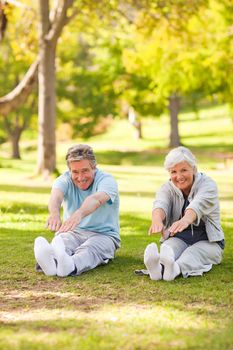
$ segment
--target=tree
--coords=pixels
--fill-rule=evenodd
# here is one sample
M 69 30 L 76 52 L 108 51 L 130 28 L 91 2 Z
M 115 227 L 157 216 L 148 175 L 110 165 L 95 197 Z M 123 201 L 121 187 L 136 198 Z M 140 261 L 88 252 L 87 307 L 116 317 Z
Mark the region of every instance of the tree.
M 89 36 L 87 32 L 81 33 L 79 27 L 78 29 L 76 19 L 65 29 L 58 48 L 57 87 L 57 95 L 58 105 L 57 114 L 60 122 L 65 122 L 70 124 L 73 136 L 83 137 L 87 138 L 105 129 L 105 127 L 111 119 L 109 115 L 114 115 L 116 111 L 115 105 L 116 95 L 113 88 L 113 84 L 115 73 L 109 71 L 104 63 L 105 59 L 100 57 L 105 56 L 104 48 L 101 48 L 100 40 L 98 34 L 94 33 Z M 115 65 L 112 63 L 111 69 L 115 70 Z
M 11 112 L 18 108 L 25 103 L 28 97 L 37 83 L 38 66 L 39 60 L 35 60 L 31 65 L 27 72 L 22 79 L 11 92 L 0 98 L 0 113 L 3 117 L 7 115 Z
M 8 114 L 3 120 L 4 129 L 6 130 L 7 134 L 12 146 L 12 149 L 11 158 L 17 159 L 21 159 L 19 144 L 20 138 L 24 130 L 28 128 L 32 115 L 35 110 L 36 102 L 36 96 L 34 95 L 30 95 L 26 105 L 23 107 L 21 107 L 11 113 Z
M 39 63 L 39 131 L 38 154 L 38 171 L 48 174 L 54 170 L 56 166 L 55 123 L 56 119 L 55 106 L 55 58 L 57 54 L 57 44 L 64 27 L 77 12 L 78 14 L 75 24 L 77 28 L 77 37 L 91 28 L 92 32 L 98 31 L 98 35 L 93 35 L 94 40 L 87 43 L 88 49 L 88 61 L 91 56 L 91 64 L 80 66 L 81 60 L 80 56 L 70 56 L 73 64 L 71 82 L 65 92 L 63 101 L 69 98 L 72 103 L 73 111 L 79 111 L 81 117 L 86 115 L 91 121 L 86 124 L 87 129 L 91 127 L 100 115 L 104 115 L 108 109 L 115 113 L 119 112 L 119 101 L 126 102 L 143 116 L 157 106 L 159 111 L 165 105 L 170 109 L 171 121 L 171 131 L 170 142 L 171 146 L 179 144 L 178 121 L 178 115 L 181 97 L 202 89 L 209 93 L 218 90 L 223 82 L 221 75 L 221 66 L 226 60 L 223 54 L 218 61 L 217 45 L 214 56 L 217 63 L 214 67 L 219 66 L 214 80 L 214 84 L 210 84 L 210 76 L 214 76 L 214 70 L 211 66 L 211 53 L 209 52 L 208 35 L 204 36 L 207 26 L 212 34 L 214 29 L 204 20 L 204 16 L 208 16 L 211 8 L 207 6 L 208 2 L 204 0 L 189 0 L 189 7 L 186 0 L 175 1 L 171 0 L 150 2 L 146 0 L 136 1 L 129 0 L 124 2 L 119 0 L 94 2 L 89 0 L 83 1 L 60 0 L 54 1 L 54 7 L 48 0 L 40 1 L 40 21 L 39 57 L 30 70 L 31 72 L 11 94 L 6 95 L 0 99 L 0 112 L 5 110 L 5 114 L 25 100 L 27 95 L 35 82 L 36 73 Z M 223 1 L 227 4 L 229 9 L 230 5 L 228 0 Z M 231 66 L 229 58 L 228 62 L 229 72 Z M 69 83 L 67 79 L 63 79 L 64 83 Z M 211 0 L 211 5 L 217 1 Z M 221 40 L 222 47 L 226 47 Z M 80 84 L 81 78 L 84 86 Z M 230 91 L 230 83 L 227 90 Z M 61 60 L 56 62 L 60 64 Z
M 49 173 L 53 171 L 56 165 L 55 124 L 55 60 L 57 40 L 61 34 L 63 28 L 74 15 L 75 12 L 68 16 L 68 11 L 73 5 L 73 0 L 59 0 L 54 2 L 54 6 L 51 10 L 49 0 L 39 0 L 40 26 L 39 52 L 38 57 L 31 66 L 27 73 L 16 87 L 9 93 L 0 99 L 0 114 L 6 116 L 12 111 L 21 106 L 27 99 L 37 81 L 37 73 L 38 71 L 39 89 L 39 101 L 38 122 L 39 126 L 38 149 L 38 173 L 42 172 Z M 5 122 L 6 126 L 10 126 Z
M 38 137 L 38 173 L 44 173 L 45 176 L 55 170 L 56 166 L 56 154 L 55 123 L 56 119 L 55 114 L 55 62 L 57 41 L 61 34 L 63 28 L 68 22 L 74 14 L 68 16 L 68 10 L 73 6 L 73 0 L 69 0 L 57 1 L 56 7 L 54 9 L 50 10 L 49 0 L 39 0 L 40 22 L 40 28 L 39 33 L 40 37 L 39 41 L 39 73 L 38 77 L 39 85 L 39 96 Z
M 166 6 L 159 6 L 159 3 L 153 5 L 150 12 L 140 11 L 136 20 L 136 24 L 132 32 L 132 36 L 134 45 L 124 51 L 124 57 L 125 67 L 128 72 L 140 75 L 149 81 L 149 89 L 154 93 L 156 101 L 169 109 L 170 115 L 170 135 L 169 146 L 174 147 L 180 145 L 180 138 L 178 126 L 178 116 L 181 104 L 181 99 L 184 95 L 199 89 L 206 85 L 205 80 L 207 73 L 202 61 L 203 52 L 200 46 L 201 44 L 200 35 L 196 36 L 196 32 L 200 31 L 198 20 L 197 20 L 206 6 L 205 1 L 191 1 L 190 5 L 187 9 L 185 3 L 181 1 L 176 4 L 168 1 Z
M 1 123 L 2 129 L 12 145 L 12 158 L 20 158 L 19 141 L 22 133 L 29 124 L 32 113 L 32 106 L 35 106 L 36 102 L 35 96 L 30 96 L 30 102 L 27 102 L 28 97 L 37 82 L 37 72 L 38 62 L 36 59 L 36 43 L 34 21 L 35 12 L 16 1 L 17 7 L 14 7 L 5 1 L 2 8 L 5 20 L 8 24 L 1 41 L 1 51 L 0 64 L 1 68 L 0 81 L 0 94 L 4 96 L 4 93 L 12 88 L 12 86 L 16 86 L 12 91 L 0 99 L 0 107 Z M 28 72 L 24 75 L 27 68 L 35 59 Z M 23 16 L 24 22 L 20 21 Z M 20 107 L 23 103 L 24 107 Z

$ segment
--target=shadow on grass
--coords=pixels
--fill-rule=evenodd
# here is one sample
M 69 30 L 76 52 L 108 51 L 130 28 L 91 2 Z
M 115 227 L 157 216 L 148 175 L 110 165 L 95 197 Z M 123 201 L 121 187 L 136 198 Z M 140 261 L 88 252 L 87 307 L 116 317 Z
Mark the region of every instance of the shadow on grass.
M 50 193 L 50 187 L 46 188 L 47 187 L 35 187 L 29 186 L 11 185 L 0 185 L 0 191 L 11 192 L 16 192 L 33 193 L 40 193 L 45 194 Z
M 109 165 L 138 165 L 143 166 L 143 165 L 147 166 L 149 165 L 154 166 L 156 165 L 161 166 L 161 163 L 162 165 L 165 153 L 164 149 L 163 151 L 159 150 L 153 149 L 152 150 L 148 150 L 136 152 L 136 151 L 132 152 L 126 151 L 125 152 L 121 151 L 96 151 L 96 155 L 98 163 Z
M 227 201 L 225 200 L 229 201 L 233 201 L 233 195 L 220 195 L 219 198 L 220 202 L 224 200 Z
M 142 166 L 163 166 L 164 158 L 167 153 L 169 149 L 158 149 L 157 147 L 141 151 L 118 151 L 116 150 L 96 151 L 97 163 L 107 165 Z M 224 145 L 221 143 L 217 143 L 213 145 L 209 145 L 203 144 L 202 146 L 199 142 L 198 146 L 194 146 L 190 147 L 193 152 L 200 156 L 208 162 L 210 158 L 218 157 L 220 159 L 224 159 L 224 153 L 228 153 L 233 152 L 233 145 Z M 1 185 L 0 190 L 7 190 L 7 188 L 17 191 L 23 191 L 41 193 L 47 193 L 49 189 L 41 187 L 32 187 L 8 186 Z M 183 136 L 181 141 L 184 146 L 186 138 L 190 140 L 190 136 Z M 206 134 L 205 137 L 210 137 L 210 138 L 216 134 Z M 11 168 L 16 170 L 18 168 L 14 165 L 10 165 Z M 196 137 L 201 137 L 198 135 L 193 135 L 192 139 Z M 7 163 L 7 161 L 3 159 L 2 164 Z
M 210 145 L 203 144 L 203 145 L 199 142 L 198 141 L 198 146 L 194 146 L 190 147 L 194 153 L 195 154 L 204 158 L 206 158 L 207 163 L 209 159 L 224 159 L 225 155 L 226 154 L 233 153 L 233 144 L 229 145 L 230 144 L 225 145 L 221 142 L 217 143 L 213 145 L 210 144 Z
M 132 192 L 122 191 L 120 191 L 120 195 L 125 196 L 136 197 L 140 197 L 151 198 L 153 201 L 155 194 L 155 192 L 153 191 L 149 192 L 141 191 L 136 191 L 136 190 Z
M 48 214 L 48 210 L 47 205 L 41 205 L 24 202 L 16 203 L 18 202 L 13 202 L 5 204 L 0 204 L 0 210 L 1 210 L 3 214 L 17 214 L 22 215 L 29 214 L 33 215 L 40 214 Z
M 121 229 L 122 234 L 126 234 L 126 233 L 129 228 L 132 229 L 133 227 L 135 234 L 140 235 L 141 235 L 141 233 L 146 231 L 147 233 L 150 224 L 151 222 L 150 218 L 148 215 L 148 219 L 142 218 L 138 216 L 136 212 L 135 213 L 125 213 L 120 215 L 120 219 Z
M 130 166 L 134 165 L 137 166 L 163 166 L 165 156 L 170 149 L 164 149 L 160 150 L 155 148 L 142 151 L 135 152 L 123 151 L 97 151 L 96 154 L 98 163 L 102 164 L 111 165 L 119 165 Z M 220 160 L 224 159 L 225 155 L 233 152 L 233 145 L 224 145 L 221 143 L 217 143 L 209 146 L 205 144 L 201 145 L 199 141 L 198 146 L 193 146 L 189 148 L 196 154 L 198 158 L 201 157 L 202 161 L 207 161 L 207 165 L 211 158 L 212 159 L 216 158 Z M 184 146 L 188 146 L 185 143 L 186 137 L 183 137 L 181 141 Z M 211 137 L 211 134 L 205 136 Z M 191 137 L 187 137 L 188 140 Z
M 222 136 L 222 130 L 217 131 L 219 132 L 209 132 L 198 134 L 197 133 L 191 134 L 191 133 L 186 136 L 184 136 L 183 135 L 182 140 L 187 139 L 191 139 L 189 138 L 196 139 L 194 138 L 200 139 L 200 137 L 202 137 L 208 139 L 208 138 L 210 139 L 214 137 L 216 138 L 218 135 L 221 136 Z M 232 132 L 230 128 L 225 134 L 227 137 L 227 133 L 230 137 L 232 134 Z M 216 144 L 213 146 L 217 146 L 220 144 Z M 228 147 L 228 146 L 230 147 L 231 145 L 226 146 Z M 225 145 L 224 147 L 226 147 Z
M 19 346 L 20 349 L 40 349 L 44 348 L 53 350 L 54 348 L 63 349 L 119 349 L 194 349 L 198 350 L 205 349 L 231 349 L 232 339 L 231 326 L 229 321 L 223 319 L 221 333 L 219 329 L 219 322 L 211 320 L 211 315 L 206 314 L 206 324 L 203 316 L 196 314 L 196 325 L 194 319 L 194 315 L 189 314 L 189 310 L 185 310 L 180 311 L 171 306 L 170 308 L 165 306 L 154 307 L 153 314 L 150 309 L 140 305 L 136 305 L 128 308 L 120 307 L 118 311 L 113 307 L 113 315 L 111 316 L 108 311 L 102 309 L 100 304 L 97 314 L 87 315 L 93 310 L 87 308 L 85 313 L 78 314 L 75 310 L 64 313 L 63 317 L 55 312 L 46 315 L 46 310 L 41 311 L 42 321 L 37 313 L 30 312 L 25 318 L 16 315 L 15 320 L 2 325 L 4 330 L 8 331 L 10 327 L 15 332 L 14 337 L 14 344 Z M 3 343 L 7 349 L 13 349 L 12 343 L 8 337 Z M 189 328 L 185 323 L 189 323 Z
M 58 349 L 112 349 L 139 349 L 143 350 L 150 349 L 194 349 L 198 350 L 205 349 L 231 349 L 232 339 L 231 325 L 230 320 L 223 319 L 220 326 L 218 319 L 208 312 L 208 305 L 204 306 L 201 315 L 198 308 L 177 310 L 175 304 L 168 306 L 163 304 L 152 306 L 148 306 L 137 304 L 126 306 L 109 304 L 107 308 L 101 303 L 93 309 L 91 301 L 83 307 L 74 303 L 72 309 L 60 311 L 62 307 L 57 307 L 58 310 L 48 310 L 42 307 L 41 312 L 30 310 L 23 314 L 12 311 L 12 317 L 2 324 L 3 335 L 2 340 L 3 348 L 8 349 L 41 349 L 45 348 L 49 350 Z M 111 305 L 111 313 L 109 309 Z

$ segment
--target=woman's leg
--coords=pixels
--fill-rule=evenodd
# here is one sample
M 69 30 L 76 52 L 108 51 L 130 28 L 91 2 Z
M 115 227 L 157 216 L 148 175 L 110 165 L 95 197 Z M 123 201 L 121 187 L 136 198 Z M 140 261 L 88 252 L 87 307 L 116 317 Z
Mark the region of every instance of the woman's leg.
M 189 246 L 177 260 L 177 262 L 181 270 L 183 277 L 194 276 L 201 276 L 204 272 L 208 272 L 214 264 L 220 264 L 222 257 L 223 250 L 221 248 L 218 244 L 214 242 L 204 241 L 200 241 L 190 246 Z
M 174 262 L 182 253 L 188 246 L 188 245 L 178 238 L 173 237 L 168 239 L 161 244 L 160 254 L 159 254 L 157 246 L 155 243 L 152 243 L 147 246 L 144 253 L 144 263 L 147 269 L 152 280 L 159 280 L 163 279 L 169 281 L 174 279 L 180 272 L 179 266 Z M 164 270 L 162 275 L 162 265 L 164 266 Z
M 149 273 L 150 278 L 153 280 L 161 280 L 162 278 L 162 268 L 160 262 L 160 257 L 156 243 L 150 243 L 146 248 L 144 254 L 144 263 Z
M 180 268 L 176 261 L 180 256 L 187 248 L 188 246 L 185 242 L 180 239 L 175 237 L 172 237 L 162 243 L 160 251 L 160 263 L 164 266 L 163 279 L 167 281 L 170 281 L 175 279 L 181 272 Z

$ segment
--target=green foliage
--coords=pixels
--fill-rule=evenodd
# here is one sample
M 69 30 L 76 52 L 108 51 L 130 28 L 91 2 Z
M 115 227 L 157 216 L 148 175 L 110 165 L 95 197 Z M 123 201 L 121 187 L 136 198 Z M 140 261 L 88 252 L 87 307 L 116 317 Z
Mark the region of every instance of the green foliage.
M 87 137 L 95 133 L 94 127 L 101 118 L 115 113 L 115 106 L 113 102 L 115 97 L 112 87 L 112 77 L 103 69 L 98 69 L 94 53 L 92 53 L 90 46 L 84 37 L 76 31 L 72 33 L 75 42 L 71 49 L 66 49 L 70 46 L 70 42 L 66 40 L 66 34 L 70 32 L 65 33 L 63 38 L 64 44 L 60 48 L 60 63 L 58 73 L 57 93 L 59 101 L 58 106 L 58 118 L 64 122 L 69 122 L 73 128 L 74 135 Z
M 0 68 L 0 96 L 3 96 L 7 94 L 17 85 L 18 85 L 28 69 L 31 63 L 35 60 L 37 48 L 36 21 L 35 22 L 37 16 L 36 11 L 32 6 L 27 6 L 31 3 L 26 1 L 20 7 L 9 5 L 6 7 L 7 25 L 4 38 L 1 42 Z M 21 135 L 22 132 L 29 126 L 36 108 L 37 100 L 36 94 L 34 93 L 24 105 L 0 120 L 1 133 L 0 142 L 12 139 L 17 134 Z
M 226 23 L 224 12 L 226 9 L 222 3 L 213 0 L 208 3 L 204 1 L 196 2 L 190 2 L 191 7 L 187 11 L 183 8 L 184 2 L 179 2 L 175 5 L 168 2 L 167 8 L 163 8 L 162 12 L 167 12 L 165 17 L 161 15 L 161 9 L 158 4 L 151 11 L 146 13 L 142 10 L 141 15 L 137 19 L 135 28 L 133 32 L 132 39 L 135 45 L 131 48 L 124 50 L 124 62 L 127 71 L 131 73 L 137 72 L 150 80 L 149 88 L 154 92 L 157 101 L 165 103 L 167 98 L 174 93 L 181 95 L 186 95 L 194 93 L 201 93 L 205 96 L 218 92 L 228 92 L 232 97 L 231 86 L 232 73 L 230 70 L 232 58 L 231 47 L 231 35 L 228 35 L 230 28 L 228 23 Z
M 167 98 L 174 92 L 184 97 L 183 103 L 192 100 L 194 104 L 213 95 L 222 101 L 232 102 L 233 85 L 232 64 L 232 37 L 231 33 L 232 15 L 232 1 L 224 0 L 220 2 L 216 0 L 164 1 L 108 1 L 102 0 L 97 2 L 89 1 L 75 1 L 72 10 L 76 8 L 78 14 L 65 29 L 58 43 L 57 68 L 57 107 L 58 123 L 69 123 L 73 132 L 72 136 L 87 137 L 105 130 L 108 123 L 104 119 L 110 116 L 125 116 L 129 106 L 133 106 L 139 116 L 159 116 L 167 106 Z M 1 43 L 0 69 L 0 97 L 10 91 L 20 80 L 30 64 L 36 57 L 38 46 L 37 30 L 38 16 L 37 4 L 26 0 L 19 6 L 9 5 L 7 12 L 8 24 L 4 39 Z M 15 114 L 9 120 L 14 125 Z M 34 120 L 31 124 L 36 130 L 36 124 Z M 5 140 L 6 134 L 2 133 L 1 139 Z M 26 109 L 30 110 L 30 105 L 26 105 Z

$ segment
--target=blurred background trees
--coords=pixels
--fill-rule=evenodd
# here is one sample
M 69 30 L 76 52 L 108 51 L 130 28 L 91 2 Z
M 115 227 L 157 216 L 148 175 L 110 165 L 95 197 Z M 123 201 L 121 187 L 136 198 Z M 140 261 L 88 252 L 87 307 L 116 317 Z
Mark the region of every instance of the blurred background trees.
M 64 0 L 31 2 L 27 1 L 0 1 L 0 47 L 1 45 L 0 68 L 0 122 L 1 126 L 0 141 L 12 140 L 12 157 L 20 158 L 19 142 L 22 132 L 29 126 L 36 131 L 38 138 L 38 172 L 51 173 L 56 169 L 56 142 L 55 131 L 61 125 L 68 128 L 70 137 L 88 137 L 105 131 L 113 118 L 118 117 L 127 118 L 130 109 L 135 111 L 138 119 L 148 116 L 158 117 L 167 110 L 170 117 L 170 135 L 167 146 L 173 147 L 181 144 L 179 129 L 179 112 L 187 107 L 198 111 L 198 105 L 204 101 L 218 101 L 232 104 L 233 67 L 233 5 L 231 0 L 188 0 L 124 1 L 117 0 L 109 1 L 101 0 L 97 2 Z M 24 81 L 27 70 L 34 64 L 34 70 L 22 89 L 17 89 L 18 97 L 25 92 L 26 83 L 30 83 L 24 98 L 16 99 L 16 94 L 9 94 Z M 39 88 L 32 89 L 37 79 L 37 68 L 39 64 Z M 37 118 L 38 126 L 34 123 Z M 8 111 L 6 105 L 11 107 Z

